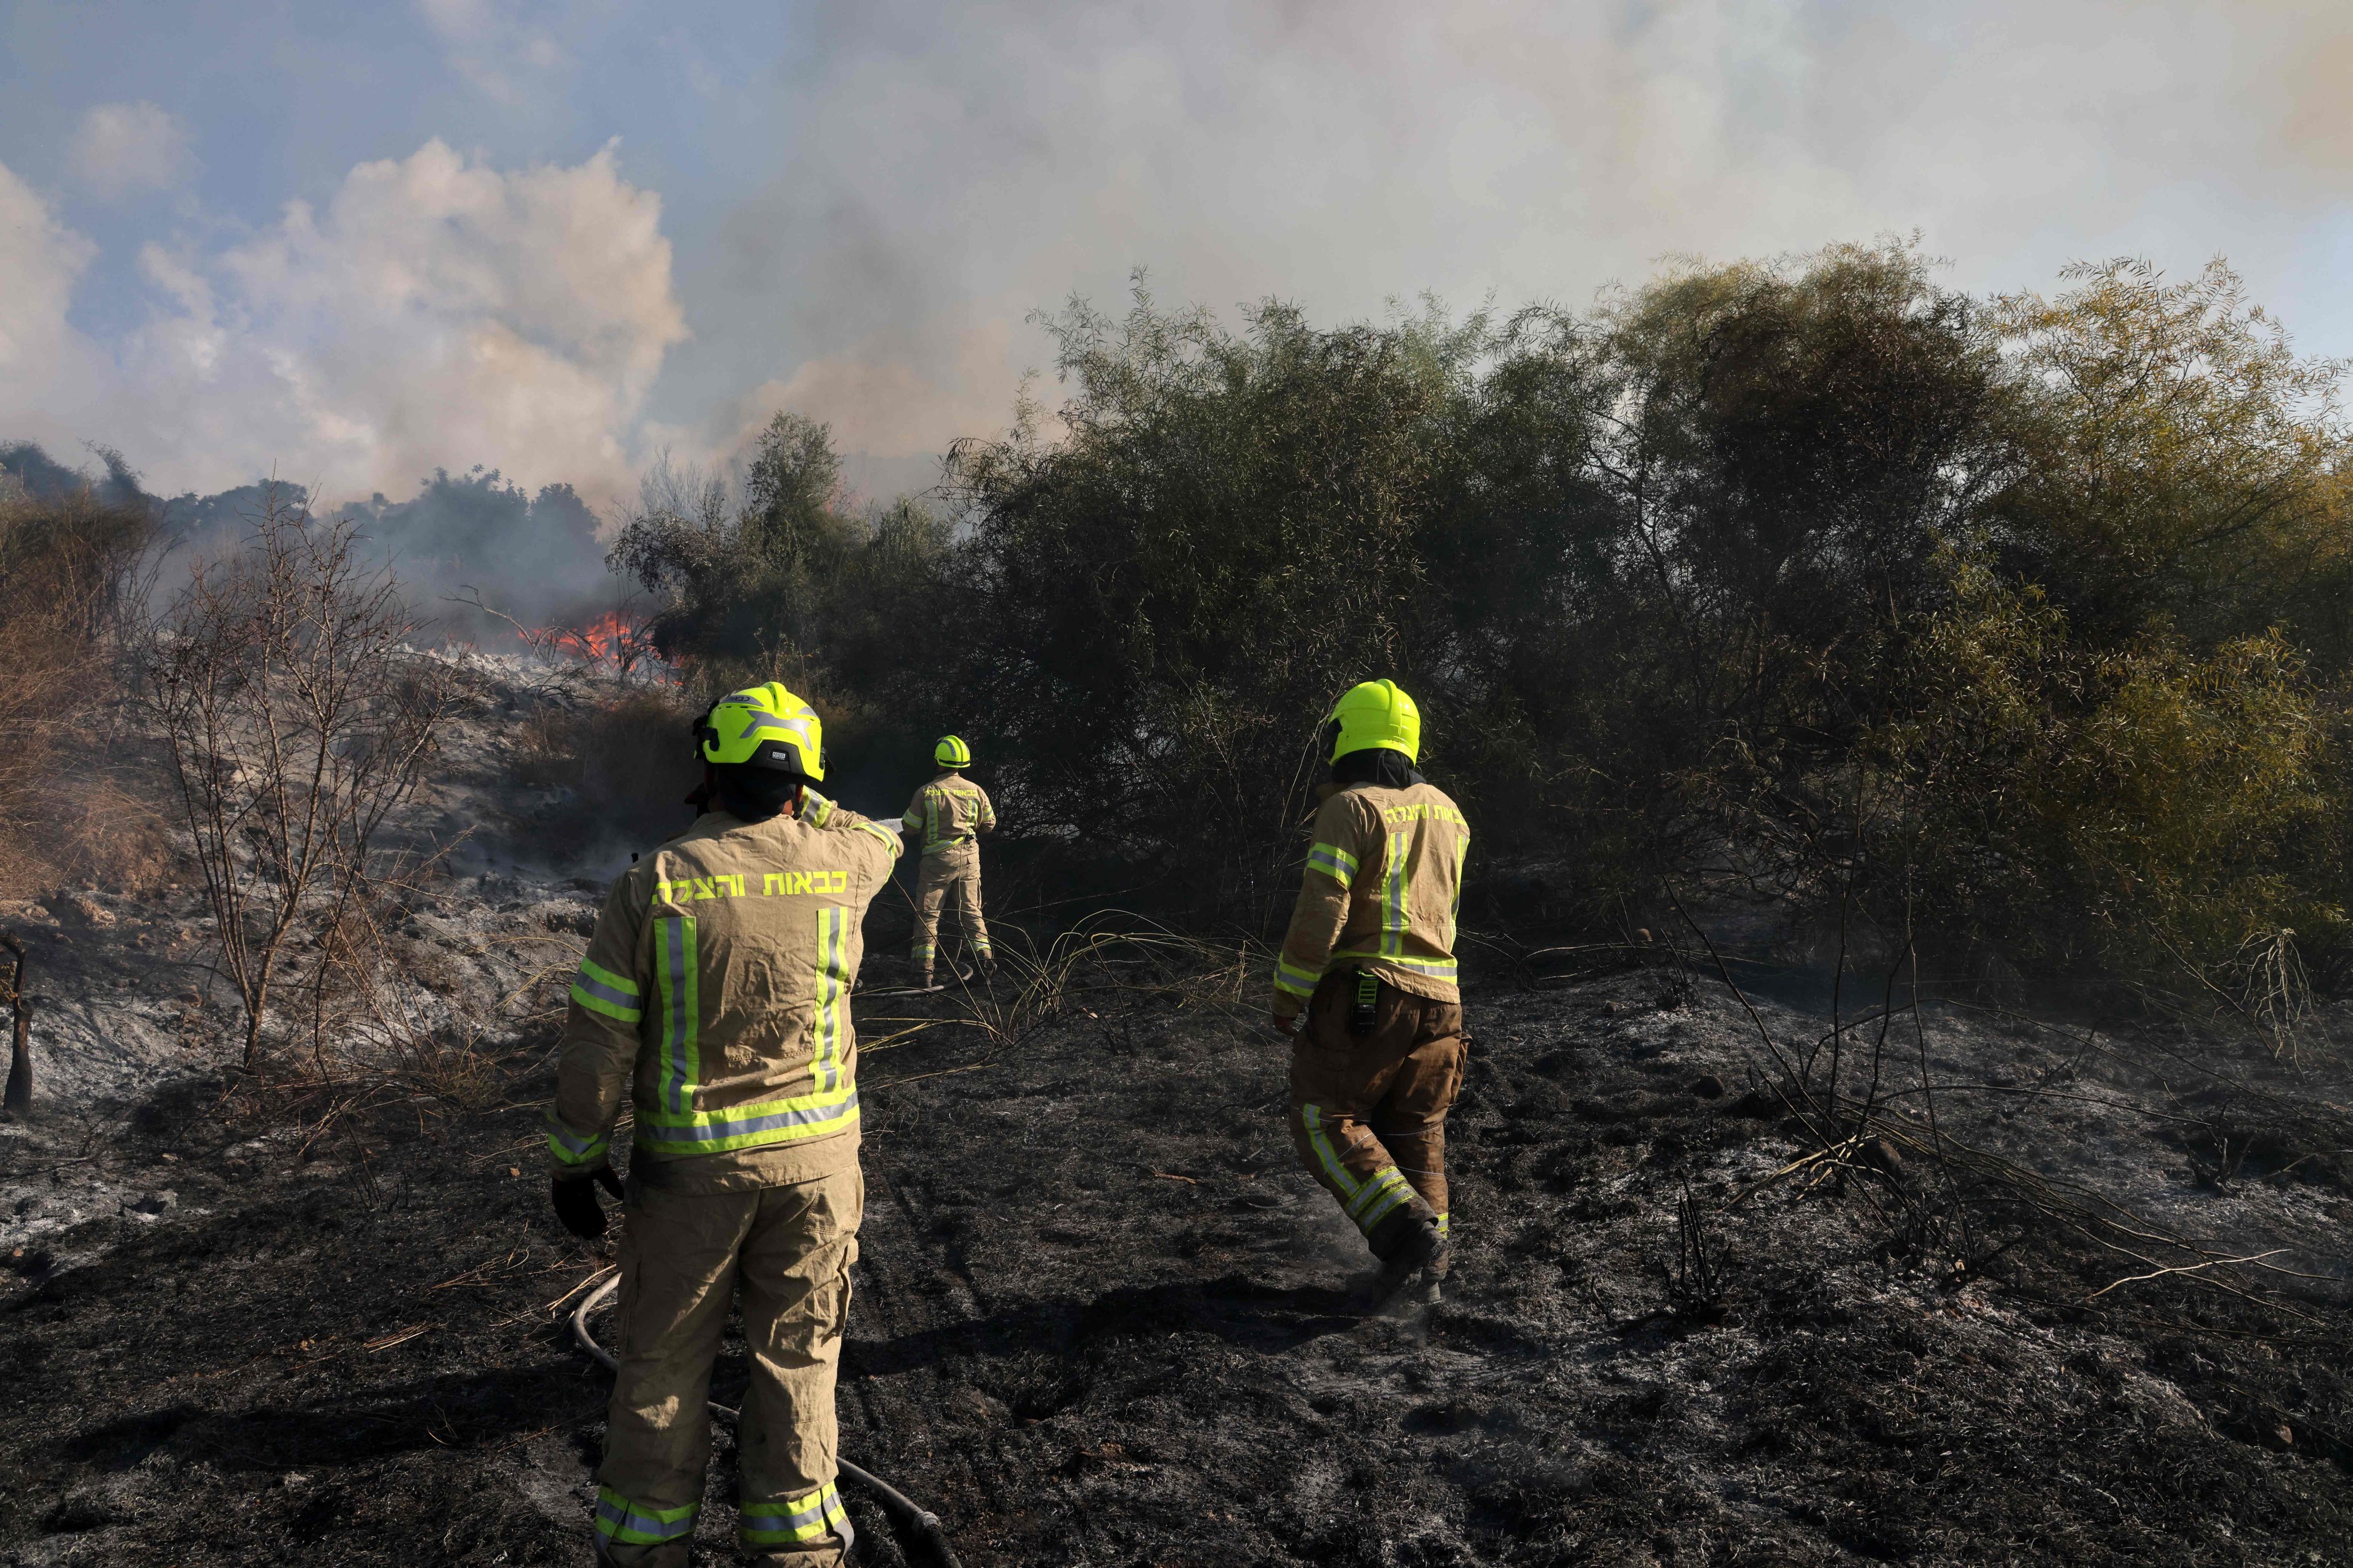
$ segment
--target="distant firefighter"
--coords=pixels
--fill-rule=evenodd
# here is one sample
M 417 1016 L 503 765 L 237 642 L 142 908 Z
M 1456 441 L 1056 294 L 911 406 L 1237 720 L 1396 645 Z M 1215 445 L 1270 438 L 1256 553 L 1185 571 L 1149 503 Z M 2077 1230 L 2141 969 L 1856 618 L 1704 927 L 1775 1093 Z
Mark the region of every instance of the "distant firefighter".
M 849 1531 L 837 1492 L 836 1377 L 862 1209 L 855 1038 L 849 1003 L 861 955 L 861 917 L 901 853 L 899 837 L 815 792 L 825 773 L 819 717 L 780 683 L 723 697 L 695 726 L 705 777 L 696 822 L 617 879 L 572 988 L 549 1137 L 554 1208 L 569 1230 L 592 1238 L 607 1228 L 596 1186 L 624 1195 L 607 1159 L 624 1097 L 633 1102 L 634 1131 L 619 1258 L 621 1334 L 594 1523 L 598 1563 L 646 1568 L 685 1568 L 702 1501 L 711 1445 L 707 1404 L 714 1356 L 739 1283 L 751 1370 L 739 1435 L 739 1542 L 761 1568 L 830 1568 L 843 1562 Z
M 1352 687 L 1328 716 L 1332 784 L 1314 818 L 1303 883 L 1273 976 L 1272 1027 L 1293 1039 L 1290 1123 L 1300 1156 L 1364 1235 L 1380 1266 L 1374 1296 L 1385 1304 L 1416 1283 L 1433 1300 L 1451 1263 L 1443 1123 L 1461 1086 L 1465 1051 L 1454 952 L 1460 883 L 1470 832 L 1461 811 L 1417 771 L 1420 726 L 1415 703 L 1389 680 Z
M 925 988 L 934 988 L 938 929 L 943 902 L 954 897 L 959 926 L 983 973 L 994 969 L 993 949 L 983 916 L 977 835 L 994 830 L 997 822 L 987 793 L 960 772 L 972 764 L 971 750 L 961 738 L 952 735 L 942 738 L 934 748 L 934 762 L 944 770 L 916 792 L 902 820 L 908 837 L 921 835 L 916 898 L 916 916 L 911 955 Z M 960 979 L 965 975 L 951 959 L 949 970 Z

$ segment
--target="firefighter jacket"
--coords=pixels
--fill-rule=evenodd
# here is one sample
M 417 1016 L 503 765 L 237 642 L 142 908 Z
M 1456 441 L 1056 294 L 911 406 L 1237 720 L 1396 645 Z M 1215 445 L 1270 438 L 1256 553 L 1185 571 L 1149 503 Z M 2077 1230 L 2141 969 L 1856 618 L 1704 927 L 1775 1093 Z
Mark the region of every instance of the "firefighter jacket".
M 1284 1018 L 1298 1015 L 1327 970 L 1343 967 L 1369 972 L 1403 993 L 1440 1001 L 1458 1001 L 1454 945 L 1461 870 L 1470 837 L 1461 812 L 1443 792 L 1424 782 L 1400 788 L 1362 784 L 1343 788 L 1325 800 L 1314 816 L 1303 884 L 1274 972 L 1272 1012 Z
M 976 843 L 976 833 L 993 829 L 997 824 L 990 801 L 982 788 L 955 771 L 943 773 L 917 791 L 902 820 L 909 837 L 920 835 L 921 855 L 930 857 L 948 853 L 964 846 Z
M 801 812 L 748 824 L 723 811 L 710 812 L 620 876 L 608 897 L 572 987 L 548 1143 L 555 1174 L 583 1174 L 604 1163 L 625 1094 L 633 1102 L 633 1178 L 684 1192 L 736 1190 L 815 1179 L 857 1163 L 859 1107 L 849 994 L 861 959 L 863 910 L 888 878 L 902 846 L 889 829 L 807 791 Z

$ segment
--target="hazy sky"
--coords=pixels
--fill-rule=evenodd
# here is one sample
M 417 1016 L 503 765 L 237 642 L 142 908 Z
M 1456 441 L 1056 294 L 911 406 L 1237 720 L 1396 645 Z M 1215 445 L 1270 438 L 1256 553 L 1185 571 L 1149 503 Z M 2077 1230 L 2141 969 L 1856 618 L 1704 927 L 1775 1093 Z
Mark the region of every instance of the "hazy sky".
M 1727 259 L 1916 230 L 1968 289 L 2047 288 L 2067 260 L 2137 252 L 2178 275 L 2226 253 L 2309 352 L 2353 355 L 2353 5 L 2335 0 L 1704 0 L 1654 4 L 1268 3 L 540 5 L 475 0 L 369 5 L 0 3 L 0 437 L 30 437 L 73 458 L 84 439 L 119 445 L 158 489 L 221 488 L 269 469 L 345 493 L 406 492 L 429 468 L 491 464 L 532 485 L 560 479 L 609 495 L 656 449 L 723 454 L 776 405 L 829 419 L 846 450 L 902 458 L 1002 426 L 1021 372 L 1049 368 L 1050 344 L 1024 317 L 1076 291 L 1115 305 L 1140 264 L 1163 299 L 1218 306 L 1281 295 L 1326 321 L 1380 315 L 1394 298 L 1581 303 L 1677 253 Z

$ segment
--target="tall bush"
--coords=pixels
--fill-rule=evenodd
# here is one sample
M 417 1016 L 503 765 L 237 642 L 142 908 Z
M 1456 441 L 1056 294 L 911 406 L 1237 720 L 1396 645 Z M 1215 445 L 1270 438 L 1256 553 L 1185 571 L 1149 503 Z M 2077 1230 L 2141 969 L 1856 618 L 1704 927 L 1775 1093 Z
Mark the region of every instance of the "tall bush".
M 711 674 L 786 669 L 859 723 L 964 731 L 989 763 L 1011 833 L 1138 874 L 1196 911 L 1261 925 L 1279 919 L 1293 881 L 1320 715 L 1350 682 L 1393 676 L 1422 700 L 1429 772 L 1470 806 L 1480 835 L 1473 879 L 1505 867 L 1557 917 L 1599 925 L 1636 916 L 1670 879 L 1759 898 L 1800 924 L 1829 914 L 1883 958 L 1917 942 L 1958 964 L 2168 979 L 2218 974 L 2251 939 L 2342 943 L 2348 893 L 2335 825 L 2353 805 L 2337 721 L 2353 665 L 2353 476 L 2330 363 L 2303 359 L 2219 264 L 2181 283 L 2129 262 L 2072 270 L 2058 296 L 1976 300 L 1946 287 L 1915 247 L 1884 243 L 1758 263 L 1680 268 L 1585 312 L 1419 313 L 1333 328 L 1271 302 L 1229 321 L 1135 296 L 1116 317 L 1079 303 L 1041 320 L 1056 342 L 1060 402 L 1023 401 L 1006 436 L 958 445 L 949 463 L 953 531 L 929 510 L 852 519 L 821 500 L 834 469 L 821 429 L 779 416 L 740 505 L 718 491 L 633 525 L 615 558 L 667 595 L 672 646 Z

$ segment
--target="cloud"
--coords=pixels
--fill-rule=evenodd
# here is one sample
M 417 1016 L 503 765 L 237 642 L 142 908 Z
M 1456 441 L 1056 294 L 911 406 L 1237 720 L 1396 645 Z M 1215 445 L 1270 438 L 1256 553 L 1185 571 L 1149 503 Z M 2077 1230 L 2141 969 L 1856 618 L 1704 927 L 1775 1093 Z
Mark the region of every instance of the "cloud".
M 778 404 L 831 422 L 845 450 L 901 456 L 1003 426 L 1020 376 L 1053 352 L 1025 318 L 1079 291 L 1115 311 L 1139 263 L 1164 303 L 1293 300 L 1320 322 L 1374 317 L 1426 289 L 1453 306 L 1586 303 L 1602 285 L 1643 280 L 1670 255 L 1726 259 L 1918 230 L 1970 290 L 2045 286 L 2068 259 L 2137 252 L 2180 272 L 2223 250 L 2314 348 L 2353 350 L 2353 298 L 2338 287 L 2353 244 L 2353 95 L 2340 90 L 2353 45 L 2331 8 L 2287 0 L 1632 0 L 1570 6 L 1549 0 L 891 0 L 792 9 L 731 0 L 693 11 L 531 0 L 423 0 L 382 14 L 404 51 L 374 50 L 337 85 L 379 70 L 385 94 L 471 154 L 437 142 L 396 162 L 329 164 L 311 207 L 204 216 L 243 239 L 196 243 L 156 230 L 138 268 L 94 268 L 82 321 L 134 320 L 138 300 L 96 293 L 134 276 L 156 308 L 134 334 L 109 328 L 100 356 L 48 305 L 0 298 L 0 321 L 37 316 L 84 364 L 121 363 L 112 401 L 47 401 L 175 485 L 277 458 L 291 472 L 399 488 L 438 462 L 609 487 L 629 458 L 667 440 L 688 460 L 722 458 Z M 295 167 L 347 127 L 332 101 L 252 150 L 233 142 L 247 121 L 188 100 L 206 150 L 237 144 L 240 171 Z M 589 124 L 627 129 L 638 185 L 585 153 Z M 317 25 L 298 9 L 270 23 L 292 51 Z M 218 60 L 232 43 L 180 33 L 168 45 Z M 48 279 L 79 241 L 40 240 Z M 525 166 L 533 149 L 568 146 L 563 163 Z M 0 408 L 38 391 L 0 384 Z
M 28 421 L 39 409 L 16 404 L 35 402 L 36 392 L 52 392 L 69 401 L 88 397 L 96 386 L 99 369 L 95 349 L 69 323 L 68 313 L 75 285 L 97 252 L 91 242 L 58 221 L 38 194 L 5 165 L 0 165 L 0 412 L 16 414 L 19 423 L 9 427 L 9 435 L 62 435 L 53 425 L 36 430 Z
M 502 171 L 467 159 L 434 140 L 406 159 L 357 165 L 322 208 L 293 202 L 272 227 L 237 247 L 207 255 L 150 243 L 138 258 L 155 305 L 145 323 L 121 340 L 112 384 L 77 404 L 56 386 L 26 389 L 39 411 L 123 447 L 167 484 L 211 489 L 272 470 L 337 494 L 402 493 L 436 467 L 490 463 L 529 485 L 565 479 L 603 496 L 629 487 L 637 416 L 667 352 L 685 336 L 658 197 L 621 179 L 610 146 L 580 164 Z M 58 263 L 50 246 L 51 299 L 62 300 Z M 24 421 L 0 400 L 0 421 Z
M 71 176 L 107 202 L 168 187 L 194 164 L 185 132 L 174 118 L 152 101 L 95 105 L 85 114 L 68 149 L 67 168 Z

